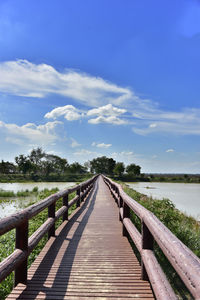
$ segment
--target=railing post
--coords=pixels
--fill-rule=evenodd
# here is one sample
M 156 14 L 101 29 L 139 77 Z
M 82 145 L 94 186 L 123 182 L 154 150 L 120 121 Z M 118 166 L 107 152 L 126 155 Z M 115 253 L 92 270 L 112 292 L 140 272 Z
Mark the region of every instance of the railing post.
M 119 197 L 119 221 L 122 221 L 121 213 L 120 212 L 120 208 L 124 207 L 123 206 L 123 200 L 120 194 Z
M 68 194 L 64 196 L 63 199 L 63 207 L 64 205 L 67 209 L 66 211 L 63 215 L 63 221 L 68 220 L 68 198 Z
M 114 186 L 114 193 L 115 201 L 117 204 L 118 206 L 118 199 L 116 195 L 117 193 L 117 189 L 115 185 Z
M 80 187 L 77 191 L 78 199 L 76 203 L 76 208 L 79 207 L 80 207 L 80 191 L 81 193 L 80 189 Z
M 16 227 L 16 248 L 21 250 L 24 251 L 28 251 L 28 220 L 27 220 L 20 225 L 21 226 Z M 27 264 L 28 258 L 26 258 L 15 270 L 15 286 L 19 283 L 27 284 Z
M 154 239 L 151 233 L 146 225 L 144 221 L 142 221 L 142 249 L 144 249 L 153 250 L 154 246 Z M 149 281 L 148 275 L 146 271 L 145 265 L 144 264 L 142 260 L 141 265 L 141 276 L 142 280 Z
M 117 199 L 117 204 L 120 209 L 120 199 L 121 197 L 120 196 L 119 189 L 120 188 L 116 187 Z
M 84 200 L 84 195 L 83 197 L 84 190 L 84 186 L 81 186 L 80 191 L 80 202 L 83 202 Z
M 126 201 L 123 201 L 123 219 L 126 218 L 130 218 L 130 210 L 129 206 L 124 202 Z M 128 237 L 129 235 L 127 230 L 124 224 L 123 223 L 123 228 L 122 233 L 123 231 L 123 236 L 124 236 Z
M 48 218 L 55 218 L 55 202 L 49 206 L 48 209 Z M 55 222 L 51 227 L 48 232 L 48 239 L 53 236 L 55 236 Z

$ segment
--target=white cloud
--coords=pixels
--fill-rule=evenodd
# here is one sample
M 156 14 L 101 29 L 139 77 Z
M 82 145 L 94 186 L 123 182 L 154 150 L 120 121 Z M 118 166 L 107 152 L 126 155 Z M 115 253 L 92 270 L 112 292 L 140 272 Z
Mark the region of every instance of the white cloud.
M 142 112 L 140 110 L 140 114 L 134 114 L 134 117 L 137 118 L 137 126 L 134 127 L 133 130 L 136 134 L 145 135 L 155 133 L 160 133 L 184 135 L 200 135 L 200 109 L 185 109 L 179 112 L 164 112 L 155 108 L 148 112 L 147 109 Z M 152 124 L 152 120 L 154 121 Z
M 74 152 L 74 155 L 79 155 L 77 156 L 82 155 L 80 156 L 84 155 L 87 155 L 95 153 L 96 152 L 89 151 L 91 150 L 82 149 L 79 151 Z
M 81 115 L 78 109 L 77 109 L 72 105 L 65 105 L 67 106 L 58 107 L 52 110 L 52 111 L 45 114 L 45 118 L 51 118 L 55 119 L 61 116 L 64 116 L 65 119 L 69 121 L 72 121 L 77 120 L 81 118 Z
M 187 122 L 186 120 L 182 120 L 180 123 L 177 119 L 176 121 L 171 121 L 166 122 L 162 121 L 158 121 L 156 127 L 149 127 L 148 122 L 139 123 L 137 124 L 142 126 L 138 127 L 135 127 L 132 129 L 134 133 L 142 135 L 145 135 L 155 133 L 169 134 L 188 135 L 200 135 L 200 121 L 194 122 Z
M 92 146 L 94 146 L 98 148 L 106 148 L 106 149 L 112 146 L 112 144 L 98 143 L 94 142 L 93 141 Z
M 193 108 L 183 109 L 179 111 L 166 111 L 159 108 L 158 104 L 148 99 L 141 99 L 129 88 L 125 88 L 105 80 L 99 77 L 95 77 L 79 71 L 75 71 L 71 69 L 66 69 L 63 71 L 58 71 L 51 66 L 46 64 L 35 64 L 25 60 L 10 61 L 0 62 L 0 92 L 19 96 L 43 98 L 53 94 L 73 99 L 80 103 L 87 105 L 85 106 L 96 107 L 87 112 L 88 122 L 91 124 L 96 124 L 103 123 L 117 125 L 130 124 L 134 124 L 133 132 L 142 135 L 157 133 L 162 133 L 184 135 L 200 135 L 200 109 Z M 69 121 L 78 120 L 83 116 L 81 112 L 72 106 L 67 105 L 62 107 L 58 107 L 46 114 L 46 118 L 56 118 L 62 115 Z M 123 105 L 126 109 L 112 106 L 114 105 Z M 121 114 L 124 114 L 122 119 Z
M 167 149 L 166 151 L 167 153 L 174 152 L 174 149 Z
M 102 116 L 118 116 L 125 113 L 126 111 L 127 110 L 115 107 L 111 104 L 107 104 L 107 105 L 92 109 L 87 112 L 87 115 L 90 116 L 95 116 L 93 115 Z
M 74 148 L 81 146 L 81 144 L 80 144 L 73 138 L 71 138 L 72 144 L 71 142 L 71 147 Z
M 106 124 L 120 125 L 127 124 L 127 121 L 119 118 L 120 115 L 125 113 L 127 111 L 124 109 L 118 108 L 113 106 L 112 104 L 107 104 L 109 105 L 101 106 L 101 107 L 89 110 L 87 113 L 88 116 L 98 116 L 95 118 L 90 119 L 89 118 L 88 123 L 93 124 L 108 123 Z
M 49 122 L 43 125 L 38 125 L 38 126 L 33 123 L 28 123 L 24 125 L 20 126 L 19 126 L 15 124 L 7 124 L 1 121 L 0 122 L 0 132 L 1 136 L 5 136 L 6 141 L 15 144 L 21 145 L 22 144 L 30 144 L 43 145 L 43 146 L 54 142 L 54 141 L 58 139 L 58 135 L 56 133 L 56 129 L 63 123 L 58 121 L 50 122 Z
M 86 149 L 80 149 L 80 150 L 73 152 L 72 156 L 73 156 L 72 160 L 79 161 L 80 163 L 84 163 L 89 160 L 93 160 L 91 159 L 102 156 L 104 154 L 94 151 L 93 151 Z
M 130 156 L 134 155 L 134 152 L 130 151 L 124 151 L 120 152 L 120 155 L 126 156 Z
M 102 154 L 94 151 L 92 151 L 85 149 L 80 149 L 80 150 L 73 153 L 74 156 L 78 156 L 79 160 L 83 159 L 84 162 L 87 159 L 91 159 L 98 156 L 102 156 Z
M 88 120 L 88 123 L 93 124 L 97 124 L 104 123 L 116 125 L 123 125 L 128 123 L 126 121 L 121 119 L 114 116 L 107 117 L 99 116 L 99 117 L 92 119 Z
M 134 156 L 134 152 L 130 151 L 123 151 L 119 152 L 114 152 L 110 155 L 116 159 L 120 159 L 129 158 L 127 157 L 132 158 Z
M 149 125 L 150 128 L 154 128 L 157 127 L 157 124 L 153 123 Z
M 134 154 L 134 152 L 130 151 L 120 151 L 122 152 L 117 152 L 119 153 L 115 152 L 111 155 L 117 156 L 115 155 L 122 156 L 133 156 Z
M 107 81 L 99 77 L 96 77 L 70 69 L 67 69 L 62 72 L 55 70 L 52 66 L 45 64 L 35 64 L 25 60 L 18 60 L 14 61 L 0 62 L 0 90 L 1 92 L 19 96 L 43 98 L 50 94 L 56 94 L 71 98 L 90 106 L 97 106 L 109 103 L 113 103 L 120 104 L 128 100 L 134 96 L 130 89 L 121 87 Z
M 129 151 L 125 150 L 120 152 L 114 152 L 110 154 L 112 155 L 109 155 L 117 161 L 121 161 L 125 163 L 126 165 L 131 163 L 135 163 L 141 165 L 140 162 L 141 162 L 140 157 L 140 155 L 136 154 L 132 151 Z M 139 161 L 138 159 L 139 156 Z

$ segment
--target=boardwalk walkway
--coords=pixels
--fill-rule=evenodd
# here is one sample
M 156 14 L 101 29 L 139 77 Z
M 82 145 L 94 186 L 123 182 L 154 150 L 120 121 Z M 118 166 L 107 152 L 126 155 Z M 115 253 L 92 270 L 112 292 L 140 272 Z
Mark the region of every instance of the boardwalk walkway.
M 46 245 L 29 270 L 28 275 L 28 283 L 27 287 L 22 284 L 17 285 L 7 299 L 11 300 L 18 299 L 48 299 L 55 300 L 68 299 L 72 300 L 79 299 L 102 299 L 154 299 L 149 283 L 141 280 L 140 277 L 141 269 L 126 237 L 122 237 L 122 227 L 118 215 L 119 211 L 107 187 L 103 181 L 101 176 L 97 181 L 94 189 L 90 196 L 85 202 L 77 213 L 72 215 L 69 222 L 64 222 L 56 232 L 56 237 L 51 238 Z

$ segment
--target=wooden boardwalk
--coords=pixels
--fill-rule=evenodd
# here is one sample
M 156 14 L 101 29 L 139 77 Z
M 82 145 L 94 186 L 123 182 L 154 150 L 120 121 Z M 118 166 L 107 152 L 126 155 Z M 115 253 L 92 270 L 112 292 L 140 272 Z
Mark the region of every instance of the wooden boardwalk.
M 111 195 L 109 190 L 103 181 L 102 177 L 99 177 L 92 192 L 79 211 L 71 215 L 69 222 L 64 222 L 59 228 L 56 233 L 56 237 L 52 237 L 48 242 L 28 271 L 28 285 L 18 284 L 14 289 L 7 299 L 11 300 L 18 299 L 49 299 L 54 300 L 69 299 L 73 300 L 78 299 L 122 299 L 154 299 L 154 297 L 149 283 L 140 279 L 141 275 L 141 268 L 126 237 L 122 237 L 122 227 L 119 221 L 119 211 Z

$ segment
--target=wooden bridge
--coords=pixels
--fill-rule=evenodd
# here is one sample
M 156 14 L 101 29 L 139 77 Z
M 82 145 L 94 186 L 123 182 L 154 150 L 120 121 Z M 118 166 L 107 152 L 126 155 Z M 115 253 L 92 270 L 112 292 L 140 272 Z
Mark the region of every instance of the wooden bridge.
M 122 299 L 177 299 L 153 253 L 153 243 L 155 239 L 188 288 L 195 299 L 200 299 L 200 260 L 184 245 L 151 213 L 125 194 L 120 185 L 103 176 L 95 176 L 95 177 L 75 187 L 53 195 L 21 212 L 0 221 L 0 235 L 16 227 L 16 250 L 0 264 L 0 281 L 15 269 L 15 287 L 7 299 L 11 300 L 18 299 L 50 299 L 54 300 L 69 299 Z M 48 206 L 48 219 L 28 240 L 28 220 L 40 212 Z M 39 241 L 48 231 L 49 239 L 46 245 L 27 272 L 27 258 Z M 130 218 L 130 209 L 142 219 L 142 232 L 137 231 Z M 135 256 L 128 240 L 127 236 L 133 240 L 141 255 L 142 263 L 141 267 Z M 56 213 L 55 202 L 62 197 L 64 205 Z M 63 224 L 55 231 L 55 221 L 63 215 Z M 75 202 L 77 209 L 68 217 L 68 210 Z M 77 190 L 77 196 L 72 200 L 68 202 L 68 195 Z

